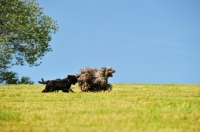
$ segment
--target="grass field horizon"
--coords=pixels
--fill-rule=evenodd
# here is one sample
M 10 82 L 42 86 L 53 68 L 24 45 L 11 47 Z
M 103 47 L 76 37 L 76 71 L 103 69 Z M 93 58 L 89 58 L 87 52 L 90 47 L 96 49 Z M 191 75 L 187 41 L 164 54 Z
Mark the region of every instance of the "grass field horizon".
M 73 85 L 72 88 L 76 93 L 65 93 L 61 92 L 55 93 L 41 93 L 45 86 L 43 85 L 36 84 L 34 85 L 0 85 L 0 128 L 2 132 L 34 131 L 32 132 L 41 131 L 64 131 L 84 131 L 91 132 L 95 131 L 102 132 L 123 132 L 138 131 L 147 132 L 151 131 L 170 132 L 196 132 L 200 131 L 200 84 L 113 84 L 113 90 L 110 92 L 97 92 L 95 93 L 91 92 L 85 93 L 81 92 L 77 85 Z

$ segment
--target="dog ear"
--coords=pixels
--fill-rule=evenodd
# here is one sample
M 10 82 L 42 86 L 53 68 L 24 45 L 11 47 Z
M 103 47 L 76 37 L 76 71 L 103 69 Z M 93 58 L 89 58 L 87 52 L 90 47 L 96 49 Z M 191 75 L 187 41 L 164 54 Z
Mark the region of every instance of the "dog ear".
M 107 67 L 102 67 L 102 70 L 105 71 L 106 71 Z
M 102 67 L 102 70 L 105 71 L 106 69 L 106 67 Z
M 72 76 L 73 75 L 68 75 L 67 78 L 71 78 Z

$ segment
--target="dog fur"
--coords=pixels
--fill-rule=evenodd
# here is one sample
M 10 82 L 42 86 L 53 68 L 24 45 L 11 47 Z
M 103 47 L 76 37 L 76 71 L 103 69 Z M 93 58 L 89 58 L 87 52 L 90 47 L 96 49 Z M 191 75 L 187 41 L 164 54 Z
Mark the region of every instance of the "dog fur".
M 95 68 L 93 70 L 92 68 L 88 68 L 80 69 L 80 71 L 81 73 L 76 75 L 76 76 L 78 80 L 78 85 L 80 88 L 82 92 L 86 92 L 91 91 L 95 92 L 100 91 L 111 91 L 112 89 L 112 85 L 110 84 L 108 84 L 108 78 L 114 76 L 111 74 L 115 73 L 115 70 L 110 67 L 103 67 L 99 70 Z
M 46 84 L 46 86 L 44 90 L 42 91 L 43 93 L 50 92 L 55 92 L 53 91 L 58 92 L 60 90 L 64 91 L 62 92 L 67 92 L 67 94 L 70 90 L 72 92 L 74 91 L 70 88 L 72 83 L 74 86 L 77 82 L 77 80 L 76 76 L 72 75 L 68 75 L 67 78 L 62 79 L 50 80 L 44 81 L 42 78 L 42 81 L 37 81 L 41 84 Z

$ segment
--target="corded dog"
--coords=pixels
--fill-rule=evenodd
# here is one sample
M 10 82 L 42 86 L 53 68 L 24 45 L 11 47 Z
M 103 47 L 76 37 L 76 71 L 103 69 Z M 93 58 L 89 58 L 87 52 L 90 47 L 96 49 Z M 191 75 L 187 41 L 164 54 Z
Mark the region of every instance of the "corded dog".
M 111 91 L 112 89 L 112 85 L 108 84 L 108 78 L 114 76 L 111 74 L 115 73 L 115 70 L 110 67 L 102 67 L 100 70 L 96 69 L 89 68 L 85 68 L 80 70 L 81 73 L 76 75 L 76 76 L 78 80 L 78 85 L 80 88 L 82 92 L 86 92 L 91 91 L 95 92 L 102 91 Z

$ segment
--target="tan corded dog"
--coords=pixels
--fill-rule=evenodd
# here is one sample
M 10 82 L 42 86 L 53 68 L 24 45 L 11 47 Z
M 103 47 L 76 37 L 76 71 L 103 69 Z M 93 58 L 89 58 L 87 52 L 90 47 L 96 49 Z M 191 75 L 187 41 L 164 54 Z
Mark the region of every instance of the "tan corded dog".
M 80 70 L 81 73 L 76 75 L 76 76 L 78 80 L 78 85 L 80 88 L 82 92 L 86 92 L 91 91 L 95 92 L 100 91 L 110 91 L 112 90 L 112 86 L 109 84 L 108 83 L 108 78 L 114 76 L 111 74 L 115 73 L 115 70 L 110 67 L 103 67 L 99 70 L 97 69 L 85 68 Z

